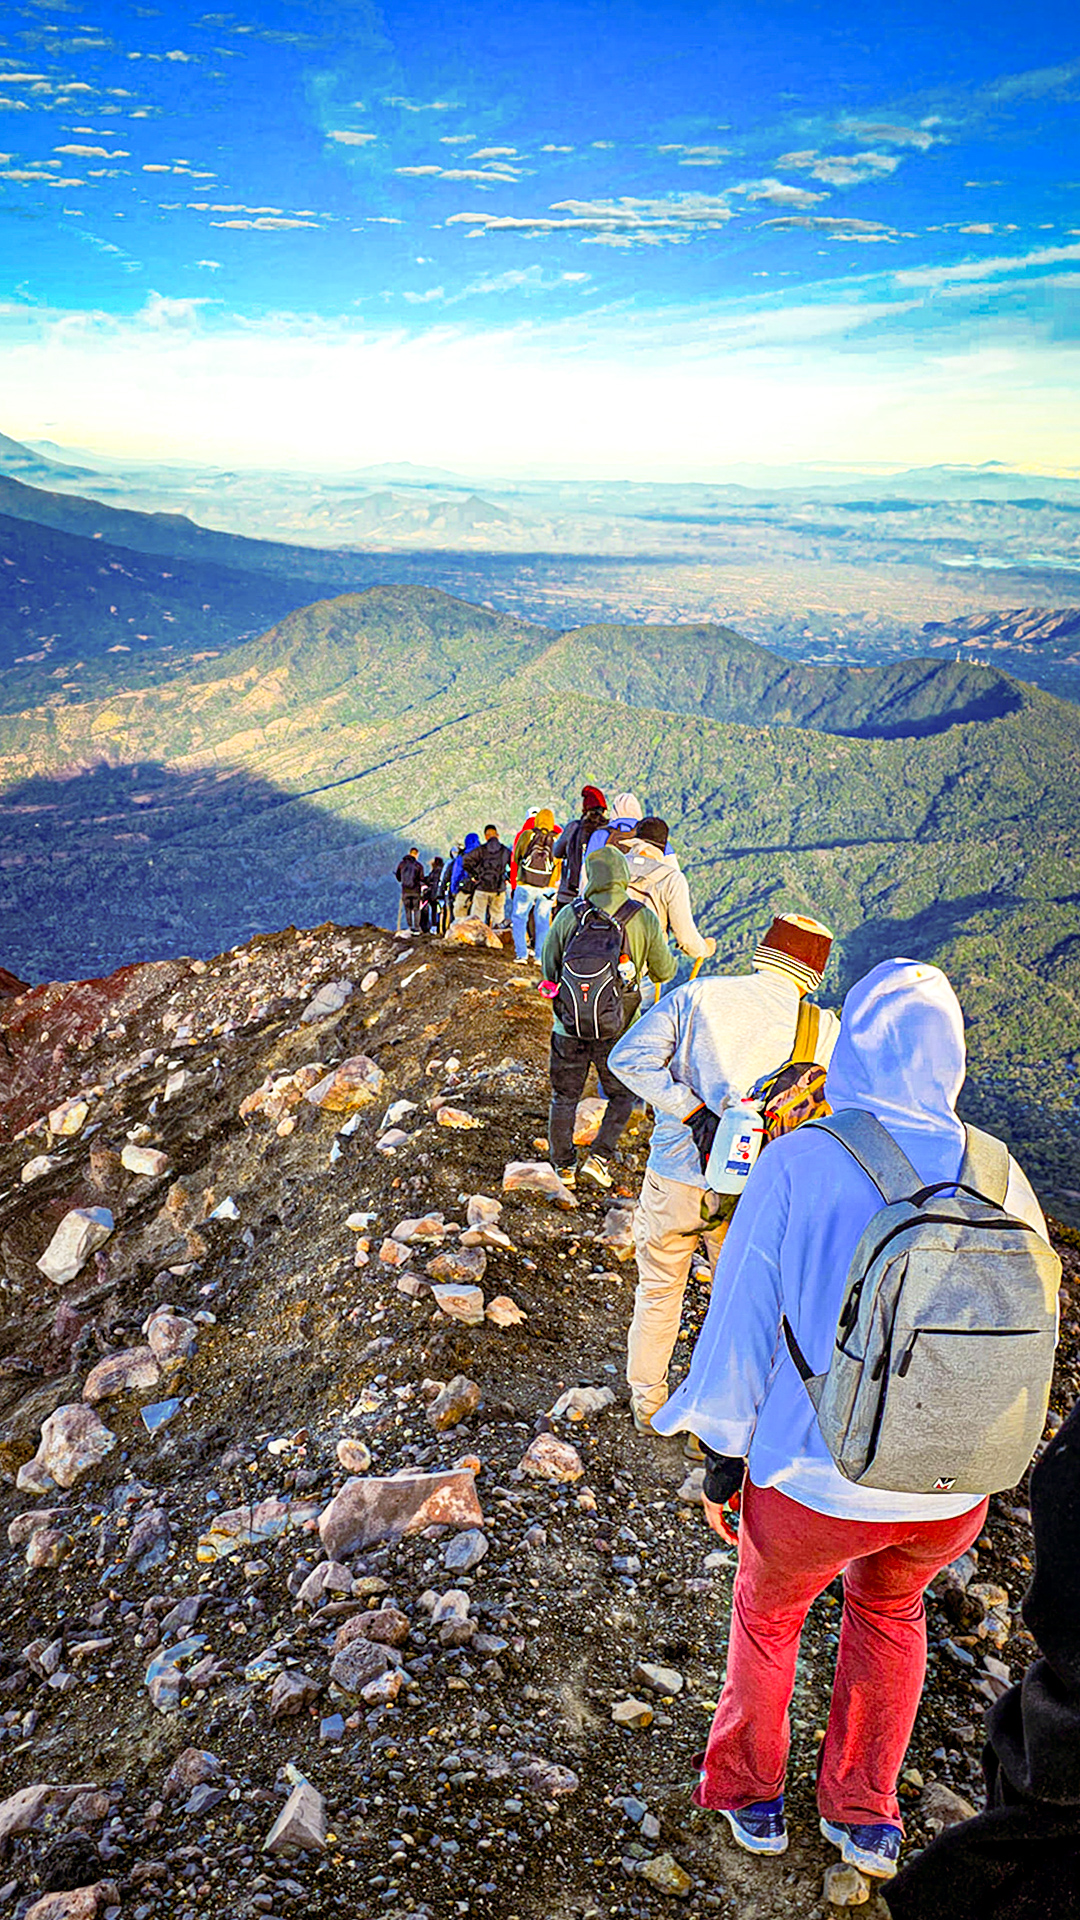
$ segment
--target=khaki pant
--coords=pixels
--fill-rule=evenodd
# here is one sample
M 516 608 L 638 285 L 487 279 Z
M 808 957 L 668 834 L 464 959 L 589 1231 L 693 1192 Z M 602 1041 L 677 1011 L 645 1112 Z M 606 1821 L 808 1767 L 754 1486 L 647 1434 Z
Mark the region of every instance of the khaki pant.
M 478 889 L 473 894 L 471 913 L 473 917 L 486 921 L 493 927 L 501 925 L 505 919 L 505 911 L 506 889 L 495 892 Z
M 634 1238 L 638 1278 L 633 1315 L 628 1335 L 627 1376 L 634 1413 L 642 1420 L 651 1418 L 668 1399 L 668 1369 L 678 1336 L 684 1296 L 694 1252 L 703 1237 L 710 1265 L 714 1267 L 727 1229 L 726 1220 L 705 1232 L 700 1213 L 703 1189 L 646 1171 L 634 1219 Z

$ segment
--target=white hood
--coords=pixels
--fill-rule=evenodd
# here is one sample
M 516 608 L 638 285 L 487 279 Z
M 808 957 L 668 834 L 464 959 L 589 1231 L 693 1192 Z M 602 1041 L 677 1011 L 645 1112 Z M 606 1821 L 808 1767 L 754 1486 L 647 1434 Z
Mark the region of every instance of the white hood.
M 939 968 L 904 959 L 884 961 L 850 989 L 843 1006 L 841 1031 L 827 1071 L 826 1097 L 835 1111 L 852 1107 L 874 1113 L 927 1181 L 954 1177 L 963 1151 L 964 1129 L 954 1109 L 967 1072 L 962 1009 L 947 978 Z
M 633 793 L 625 792 L 614 795 L 609 811 L 609 819 L 630 819 L 636 824 L 644 817 L 641 803 Z

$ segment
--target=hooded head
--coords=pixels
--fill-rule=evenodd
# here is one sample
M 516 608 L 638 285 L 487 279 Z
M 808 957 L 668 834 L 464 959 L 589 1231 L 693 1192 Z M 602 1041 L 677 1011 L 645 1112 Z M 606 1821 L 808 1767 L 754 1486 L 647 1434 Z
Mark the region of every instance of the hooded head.
M 552 811 L 547 808 L 541 808 L 536 812 L 534 825 L 538 831 L 553 831 L 555 827 L 555 820 Z
M 605 797 L 599 788 L 586 784 L 581 791 L 583 812 L 597 811 L 602 812 L 606 811 L 607 803 Z
M 963 1019 L 959 1002 L 945 974 L 937 967 L 903 959 L 884 961 L 851 988 L 844 1000 L 841 1029 L 827 1072 L 826 1096 L 834 1111 L 852 1107 L 872 1112 L 912 1158 L 908 1142 L 921 1149 L 916 1163 L 923 1172 L 928 1144 L 940 1140 L 947 1159 L 962 1150 L 965 1131 L 954 1110 L 967 1071 Z
M 463 849 L 466 852 L 471 851 L 480 845 L 479 835 L 474 832 L 466 834 Z
M 632 792 L 624 792 L 615 795 L 612 804 L 613 817 L 617 819 L 630 819 L 635 825 L 642 819 L 643 811 L 640 802 Z
M 630 874 L 628 863 L 623 853 L 613 846 L 607 846 L 590 853 L 585 860 L 585 898 L 604 911 L 612 913 L 625 902 Z

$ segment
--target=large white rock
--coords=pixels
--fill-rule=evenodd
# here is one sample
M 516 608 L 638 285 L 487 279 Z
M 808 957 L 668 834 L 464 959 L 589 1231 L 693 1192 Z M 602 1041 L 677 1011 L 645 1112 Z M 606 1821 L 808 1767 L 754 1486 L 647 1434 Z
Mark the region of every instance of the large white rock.
M 92 1253 L 108 1239 L 114 1230 L 114 1217 L 109 1209 L 101 1207 L 71 1209 L 56 1230 L 48 1246 L 36 1264 L 39 1270 L 56 1285 L 62 1286 L 76 1277 Z
M 128 1143 L 123 1149 L 121 1155 L 121 1163 L 124 1169 L 135 1174 L 150 1177 L 159 1177 L 170 1171 L 169 1155 L 160 1150 Z
M 17 1485 L 30 1487 L 33 1481 L 40 1483 L 43 1475 L 60 1487 L 69 1488 L 84 1474 L 100 1463 L 117 1444 L 117 1436 L 106 1427 L 91 1407 L 82 1402 L 60 1407 L 43 1422 L 36 1458 L 20 1469 Z

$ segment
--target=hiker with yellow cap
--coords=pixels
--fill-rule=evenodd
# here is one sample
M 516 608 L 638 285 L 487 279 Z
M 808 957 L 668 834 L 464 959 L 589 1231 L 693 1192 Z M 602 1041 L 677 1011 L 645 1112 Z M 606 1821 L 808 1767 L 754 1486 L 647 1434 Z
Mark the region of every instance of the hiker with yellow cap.
M 700 977 L 665 995 L 631 1027 L 612 1050 L 611 1066 L 626 1086 L 655 1109 L 655 1126 L 633 1228 L 638 1280 L 628 1341 L 627 1376 L 635 1425 L 644 1432 L 668 1397 L 668 1370 L 679 1332 L 683 1300 L 694 1254 L 703 1240 L 711 1270 L 726 1232 L 726 1218 L 703 1219 L 705 1172 L 721 1112 L 788 1060 L 804 1056 L 827 1065 L 840 1028 L 835 1014 L 813 1007 L 813 1020 L 799 1014 L 805 1000 L 820 985 L 832 941 L 831 930 L 804 915 L 778 915 L 754 952 L 749 975 Z
M 529 816 L 514 840 L 511 861 L 511 876 L 514 889 L 511 911 L 511 925 L 517 963 L 526 964 L 529 959 L 529 919 L 533 920 L 533 955 L 539 956 L 550 926 L 561 865 L 554 852 L 558 831 L 552 810 L 543 806 Z

